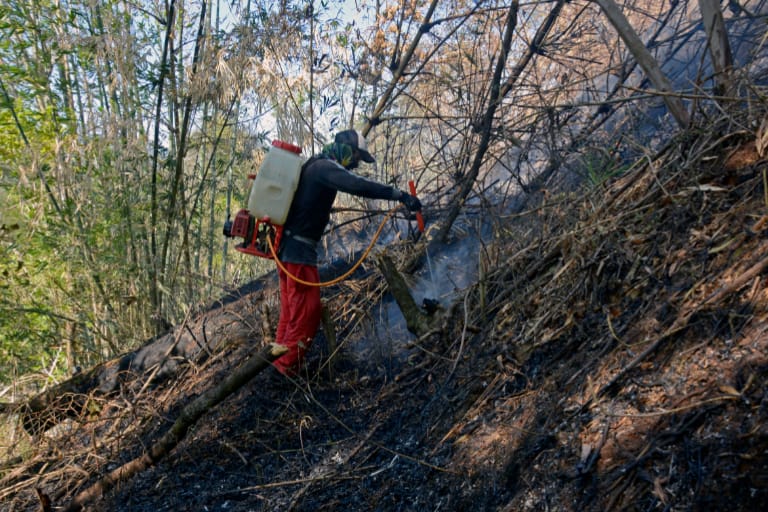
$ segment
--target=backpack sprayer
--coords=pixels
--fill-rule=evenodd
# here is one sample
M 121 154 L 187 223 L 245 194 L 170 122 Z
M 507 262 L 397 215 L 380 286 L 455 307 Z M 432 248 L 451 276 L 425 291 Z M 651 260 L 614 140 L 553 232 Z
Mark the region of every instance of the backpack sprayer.
M 243 242 L 236 245 L 235 249 L 246 254 L 269 259 L 275 259 L 269 245 L 275 248 L 279 247 L 285 221 L 299 181 L 301 168 L 305 160 L 301 157 L 301 147 L 279 140 L 274 140 L 257 173 L 247 176 L 252 182 L 247 207 L 238 211 L 233 222 L 228 215 L 223 228 L 224 236 L 231 238 L 244 238 Z
M 241 238 L 245 240 L 235 246 L 236 250 L 249 255 L 275 260 L 276 264 L 294 280 L 308 286 L 328 286 L 338 283 L 353 273 L 370 252 L 388 220 L 397 207 L 390 210 L 374 235 L 363 255 L 353 267 L 342 275 L 328 282 L 316 283 L 304 281 L 290 274 L 277 258 L 276 252 L 281 240 L 283 229 L 300 177 L 301 169 L 304 163 L 300 147 L 280 140 L 274 140 L 256 175 L 247 176 L 252 181 L 247 208 L 239 210 L 233 222 L 228 215 L 223 228 L 223 234 L 229 238 Z M 424 222 L 421 213 L 416 213 L 420 231 L 424 232 Z M 409 184 L 412 195 L 416 193 L 414 183 L 410 180 Z

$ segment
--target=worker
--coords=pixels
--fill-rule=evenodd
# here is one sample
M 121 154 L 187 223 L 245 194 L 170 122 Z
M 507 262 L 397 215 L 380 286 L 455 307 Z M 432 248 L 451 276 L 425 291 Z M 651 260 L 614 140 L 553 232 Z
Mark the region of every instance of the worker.
M 337 132 L 332 143 L 323 147 L 321 153 L 313 156 L 302 166 L 299 182 L 284 225 L 283 233 L 277 254 L 285 269 L 278 268 L 281 305 L 275 343 L 288 347 L 288 352 L 272 363 L 281 375 L 294 376 L 298 374 L 306 352 L 310 347 L 321 321 L 320 287 L 300 283 L 294 277 L 306 282 L 319 283 L 319 273 L 317 265 L 317 248 L 329 220 L 332 207 L 338 191 L 366 198 L 400 201 L 410 211 L 421 211 L 421 203 L 416 197 L 396 188 L 369 180 L 351 172 L 359 166 L 360 162 L 373 163 L 375 159 L 368 151 L 365 139 L 358 131 L 351 129 Z

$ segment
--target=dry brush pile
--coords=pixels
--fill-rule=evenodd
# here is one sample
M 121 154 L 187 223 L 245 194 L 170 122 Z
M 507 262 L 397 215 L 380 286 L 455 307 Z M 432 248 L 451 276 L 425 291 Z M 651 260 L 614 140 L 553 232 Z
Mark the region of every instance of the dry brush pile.
M 62 395 L 46 401 L 48 408 L 32 415 L 27 404 L 19 404 L 18 413 L 5 416 L 9 442 L 5 443 L 0 468 L 0 510 L 47 510 L 67 504 L 80 493 L 84 504 L 91 501 L 121 481 L 129 479 L 166 456 L 212 405 L 201 403 L 226 380 L 236 377 L 233 369 L 247 367 L 251 355 L 267 353 L 271 337 L 261 335 L 265 329 L 270 330 L 264 290 L 260 289 L 233 300 L 227 300 L 183 324 L 165 336 L 150 342 L 134 353 L 152 361 L 151 365 L 142 365 L 132 357 L 135 366 L 109 373 L 109 387 L 100 381 L 98 369 L 116 367 L 125 356 L 90 370 L 95 376 L 90 390 L 81 392 L 62 391 Z M 36 429 L 26 432 L 24 427 L 46 423 L 45 432 Z M 50 393 L 44 392 L 29 402 L 49 397 Z M 70 387 L 65 381 L 57 386 L 67 391 Z M 146 350 L 158 353 L 160 357 L 144 355 Z M 80 383 L 77 374 L 71 380 Z M 194 346 L 180 349 L 181 344 Z
M 538 227 L 528 236 L 489 250 L 491 271 L 472 292 L 469 322 L 483 327 L 482 332 L 453 347 L 465 346 L 459 389 L 480 378 L 489 383 L 442 441 L 454 443 L 456 462 L 481 479 L 491 477 L 511 492 L 506 510 L 541 510 L 546 504 L 559 510 L 754 510 L 765 498 L 768 479 L 768 387 L 768 220 L 766 123 L 762 118 L 722 119 L 702 131 L 671 142 L 659 153 L 638 161 L 620 177 L 584 195 L 550 195 L 534 213 Z

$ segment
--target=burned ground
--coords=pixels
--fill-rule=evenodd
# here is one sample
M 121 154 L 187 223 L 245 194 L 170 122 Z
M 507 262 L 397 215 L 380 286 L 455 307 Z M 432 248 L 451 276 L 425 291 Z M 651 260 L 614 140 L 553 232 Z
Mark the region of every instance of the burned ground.
M 693 142 L 674 143 L 600 186 L 547 195 L 535 209 L 499 219 L 492 238 L 470 264 L 483 267 L 473 284 L 454 293 L 444 323 L 428 336 L 393 338 L 391 347 L 363 343 L 375 306 L 388 296 L 374 268 L 324 292 L 338 337 L 338 351 L 321 334 L 311 350 L 307 373 L 295 382 L 278 381 L 264 371 L 201 419 L 168 457 L 87 505 L 87 510 L 104 511 L 416 510 L 589 511 L 620 510 L 756 510 L 768 497 L 768 349 L 768 217 L 765 190 L 767 166 L 756 146 L 725 122 Z M 67 424 L 33 444 L 23 459 L 5 463 L 2 479 L 2 510 L 36 510 L 41 506 L 35 488 L 61 507 L 107 472 L 142 453 L 178 416 L 186 403 L 220 381 L 263 343 L 276 307 L 274 281 L 266 279 L 264 286 L 233 297 L 207 314 L 240 313 L 251 331 L 248 337 L 225 344 L 172 379 L 149 388 L 127 382 L 118 394 L 95 400 L 91 416 Z M 392 254 L 410 249 L 392 246 Z

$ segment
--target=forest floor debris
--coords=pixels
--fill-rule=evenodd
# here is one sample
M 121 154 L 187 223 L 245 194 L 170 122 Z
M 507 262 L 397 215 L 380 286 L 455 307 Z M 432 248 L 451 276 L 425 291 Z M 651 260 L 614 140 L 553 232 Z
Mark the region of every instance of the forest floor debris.
M 751 138 L 724 121 L 694 140 L 676 141 L 598 188 L 550 195 L 537 209 L 496 226 L 507 233 L 485 248 L 480 279 L 461 293 L 452 316 L 442 327 L 419 338 L 394 341 L 408 348 L 407 357 L 392 359 L 379 346 L 356 352 L 355 338 L 364 335 L 370 309 L 385 294 L 376 272 L 334 287 L 324 296 L 337 330 L 339 349 L 331 361 L 322 334 L 312 349 L 306 376 L 280 386 L 261 374 L 201 419 L 168 457 L 88 505 L 89 511 L 270 510 L 575 510 L 757 510 L 768 498 L 768 209 L 765 197 L 768 165 Z M 199 365 L 187 365 L 182 375 L 150 390 L 124 384 L 119 394 L 93 405 L 89 416 L 63 423 L 19 454 L 10 449 L 0 475 L 0 511 L 38 510 L 45 496 L 58 508 L 102 475 L 139 455 L 169 428 L 185 405 L 229 373 L 262 343 L 260 308 L 250 308 L 254 343 L 229 345 Z M 260 298 L 277 293 L 267 285 Z

